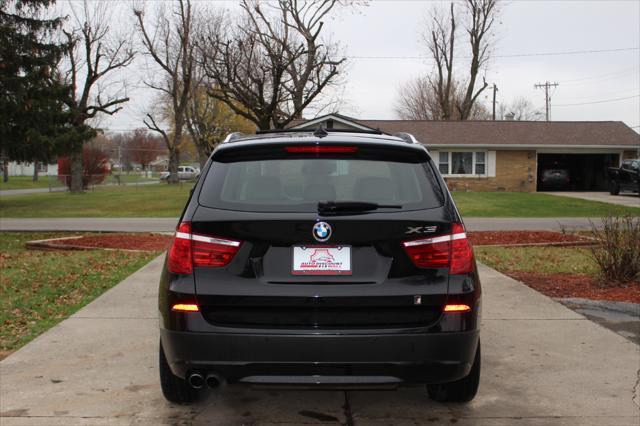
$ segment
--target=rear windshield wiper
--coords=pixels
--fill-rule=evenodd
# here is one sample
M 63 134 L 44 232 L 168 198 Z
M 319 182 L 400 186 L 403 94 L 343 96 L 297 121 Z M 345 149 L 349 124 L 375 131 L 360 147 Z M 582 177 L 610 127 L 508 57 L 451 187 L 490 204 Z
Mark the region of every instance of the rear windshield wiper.
M 382 208 L 401 209 L 402 205 L 391 205 L 368 202 L 350 201 L 327 201 L 318 203 L 318 212 L 323 213 L 350 212 L 360 212 L 376 210 Z

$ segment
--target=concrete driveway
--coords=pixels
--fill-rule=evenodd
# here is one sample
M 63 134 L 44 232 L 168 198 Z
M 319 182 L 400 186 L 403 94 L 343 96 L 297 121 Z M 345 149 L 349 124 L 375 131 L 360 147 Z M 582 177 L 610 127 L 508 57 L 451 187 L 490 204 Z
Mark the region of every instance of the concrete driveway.
M 217 425 L 268 424 L 422 425 L 426 424 L 487 425 L 583 425 L 636 425 L 640 424 L 639 397 L 640 347 L 519 283 L 486 267 L 480 267 L 484 288 L 482 381 L 478 397 L 469 405 L 443 405 L 431 402 L 422 388 L 408 388 L 395 391 L 321 391 L 261 390 L 232 386 L 211 394 L 201 402 L 189 407 L 171 405 L 162 398 L 158 382 L 157 353 L 156 283 L 162 260 L 158 258 L 73 316 L 0 363 L 0 425 Z
M 616 196 L 611 195 L 607 192 L 582 192 L 569 191 L 565 192 L 548 192 L 545 194 L 583 199 L 590 201 L 595 201 L 632 207 L 636 207 L 640 208 L 640 197 L 635 193 L 623 192 Z

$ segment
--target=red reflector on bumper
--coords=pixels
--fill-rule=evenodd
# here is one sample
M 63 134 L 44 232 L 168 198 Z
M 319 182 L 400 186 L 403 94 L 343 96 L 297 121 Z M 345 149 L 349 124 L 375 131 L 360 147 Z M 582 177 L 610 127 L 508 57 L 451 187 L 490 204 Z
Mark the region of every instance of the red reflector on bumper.
M 198 312 L 199 308 L 197 304 L 174 304 L 172 307 L 172 311 L 181 312 Z
M 471 311 L 471 307 L 467 305 L 463 304 L 446 304 L 444 308 L 444 312 L 467 312 Z

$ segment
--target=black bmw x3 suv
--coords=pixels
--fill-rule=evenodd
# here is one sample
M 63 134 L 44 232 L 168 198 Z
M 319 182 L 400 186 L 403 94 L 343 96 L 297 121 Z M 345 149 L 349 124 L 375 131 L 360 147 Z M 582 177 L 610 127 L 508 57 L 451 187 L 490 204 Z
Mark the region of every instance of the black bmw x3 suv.
M 469 401 L 476 395 L 480 373 L 480 344 L 479 333 L 481 290 L 473 252 L 456 206 L 426 148 L 408 134 L 389 135 L 378 132 L 343 132 L 320 129 L 315 131 L 284 131 L 245 136 L 233 134 L 213 152 L 193 190 L 181 218 L 161 276 L 159 298 L 161 320 L 159 360 L 161 387 L 167 400 L 185 404 L 198 398 L 202 387 L 217 387 L 225 383 L 320 387 L 426 385 L 430 397 L 438 401 Z

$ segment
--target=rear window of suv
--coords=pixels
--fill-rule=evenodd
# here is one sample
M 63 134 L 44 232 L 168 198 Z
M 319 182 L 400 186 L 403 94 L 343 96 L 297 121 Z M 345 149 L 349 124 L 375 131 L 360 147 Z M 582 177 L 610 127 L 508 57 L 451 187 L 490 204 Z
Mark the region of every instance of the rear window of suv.
M 199 196 L 199 201 L 202 206 L 231 210 L 261 212 L 315 212 L 319 201 L 357 201 L 401 205 L 403 210 L 414 210 L 440 207 L 443 203 L 443 194 L 430 164 L 354 159 L 311 158 L 307 159 L 273 159 L 225 163 L 214 162 L 209 169 Z

